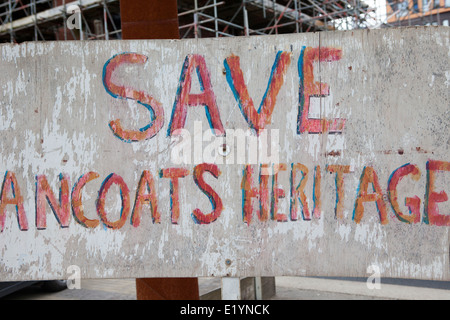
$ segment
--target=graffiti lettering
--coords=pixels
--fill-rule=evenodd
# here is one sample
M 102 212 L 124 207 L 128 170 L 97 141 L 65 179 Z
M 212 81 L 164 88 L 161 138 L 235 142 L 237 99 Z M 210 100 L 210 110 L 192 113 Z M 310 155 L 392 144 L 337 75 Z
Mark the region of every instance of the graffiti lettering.
M 181 73 L 167 133 L 168 136 L 178 135 L 184 127 L 189 107 L 204 106 L 209 124 L 215 136 L 224 136 L 225 132 L 205 59 L 201 54 L 191 54 L 186 56 Z M 224 60 L 224 64 L 227 82 L 232 91 L 244 118 L 251 129 L 255 130 L 257 135 L 270 124 L 275 107 L 278 94 L 285 80 L 286 73 L 291 62 L 292 53 L 280 51 L 276 55 L 268 81 L 267 88 L 261 102 L 260 107 L 256 110 L 253 99 L 250 97 L 241 67 L 240 58 L 235 55 L 231 55 Z M 331 93 L 327 83 L 315 82 L 313 74 L 313 62 L 331 62 L 340 60 L 343 52 L 339 49 L 323 47 L 319 48 L 304 47 L 301 51 L 298 62 L 299 84 L 299 109 L 297 125 L 297 133 L 341 133 L 344 128 L 346 119 L 313 119 L 309 118 L 310 97 L 318 97 L 327 96 Z M 138 91 L 125 85 L 118 85 L 113 80 L 114 71 L 121 65 L 132 64 L 143 64 L 147 63 L 147 57 L 141 54 L 133 53 L 123 53 L 115 56 L 106 62 L 103 73 L 103 81 L 104 87 L 108 94 L 115 98 L 134 100 L 148 109 L 151 115 L 151 122 L 146 126 L 137 130 L 127 130 L 122 127 L 119 119 L 111 121 L 109 125 L 115 136 L 126 142 L 137 142 L 154 137 L 161 129 L 164 123 L 164 112 L 161 103 L 152 96 L 142 91 Z M 201 92 L 197 94 L 191 93 L 191 87 L 193 75 L 197 74 Z
M 123 227 L 131 215 L 130 224 L 135 227 L 139 227 L 144 204 L 149 205 L 151 220 L 157 225 L 163 218 L 163 214 L 158 207 L 158 194 L 153 176 L 148 170 L 144 170 L 138 182 L 133 209 L 130 204 L 130 189 L 122 177 L 114 173 L 110 174 L 103 182 L 98 193 L 96 208 L 99 219 L 88 219 L 84 214 L 81 192 L 87 183 L 99 177 L 99 173 L 89 172 L 81 176 L 74 185 L 69 202 L 69 178 L 60 174 L 60 196 L 58 202 L 45 175 L 38 175 L 36 186 L 36 227 L 40 230 L 47 228 L 45 203 L 48 202 L 61 228 L 70 226 L 70 216 L 69 203 L 71 204 L 74 220 L 83 227 L 95 228 L 101 223 L 110 229 L 119 229 Z M 276 221 L 283 222 L 300 220 L 307 221 L 314 219 L 321 219 L 320 188 L 321 180 L 320 166 L 314 167 L 314 184 L 312 194 L 314 209 L 310 213 L 305 188 L 309 174 L 309 169 L 301 163 L 293 163 L 289 166 L 285 164 L 271 165 L 263 164 L 259 165 L 259 173 L 255 170 L 258 165 L 245 165 L 242 174 L 241 187 L 242 193 L 242 221 L 248 225 L 252 223 L 255 214 L 260 222 Z M 448 197 L 444 190 L 436 192 L 435 181 L 437 173 L 450 171 L 450 162 L 430 160 L 426 164 L 427 173 L 426 192 L 424 196 L 424 213 L 420 215 L 420 197 L 405 197 L 405 203 L 409 210 L 409 214 L 401 212 L 399 205 L 397 187 L 403 177 L 410 175 L 415 182 L 419 179 L 420 171 L 417 165 L 407 163 L 393 171 L 387 183 L 387 199 L 383 199 L 383 191 L 375 169 L 369 166 L 363 167 L 353 209 L 353 221 L 358 224 L 364 219 L 365 203 L 375 202 L 381 225 L 389 224 L 386 202 L 389 202 L 395 217 L 401 222 L 416 224 L 420 222 L 438 226 L 450 226 L 450 219 L 448 215 L 440 213 L 437 203 L 447 201 Z M 219 219 L 225 206 L 219 193 L 206 183 L 203 176 L 208 173 L 218 180 L 221 174 L 218 165 L 203 163 L 194 167 L 192 176 L 196 185 L 210 199 L 212 211 L 206 214 L 196 208 L 191 215 L 194 222 L 200 224 L 210 224 Z M 15 205 L 19 230 L 28 231 L 28 222 L 19 185 L 14 173 L 9 171 L 5 175 L 0 197 L 0 220 L 3 231 L 8 205 Z M 168 168 L 159 170 L 159 177 L 170 179 L 170 222 L 177 226 L 181 214 L 179 194 L 179 181 L 190 174 L 186 168 Z M 344 176 L 351 173 L 348 165 L 328 165 L 326 171 L 335 174 L 336 197 L 335 210 L 335 219 L 344 220 Z M 119 188 L 121 202 L 119 219 L 112 222 L 106 209 L 107 195 L 113 183 Z M 286 197 L 285 190 L 279 185 L 278 176 L 281 172 L 290 176 L 290 214 L 280 213 L 278 200 Z M 373 192 L 369 192 L 369 185 L 372 185 Z

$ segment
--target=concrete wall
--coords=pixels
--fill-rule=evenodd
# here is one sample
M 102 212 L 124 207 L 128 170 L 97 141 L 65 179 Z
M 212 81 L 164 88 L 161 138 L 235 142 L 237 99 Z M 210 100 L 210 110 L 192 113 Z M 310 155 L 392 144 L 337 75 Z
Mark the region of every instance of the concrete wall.
M 223 39 L 25 43 L 20 45 L 1 45 L 0 76 L 0 172 L 3 177 L 0 199 L 0 274 L 2 280 L 66 278 L 78 270 L 85 278 L 142 277 L 318 275 L 341 276 L 368 276 L 377 272 L 383 277 L 450 280 L 449 265 L 450 219 L 449 184 L 449 123 L 450 45 L 448 28 L 412 28 Z M 234 133 L 241 137 L 232 143 L 230 139 Z

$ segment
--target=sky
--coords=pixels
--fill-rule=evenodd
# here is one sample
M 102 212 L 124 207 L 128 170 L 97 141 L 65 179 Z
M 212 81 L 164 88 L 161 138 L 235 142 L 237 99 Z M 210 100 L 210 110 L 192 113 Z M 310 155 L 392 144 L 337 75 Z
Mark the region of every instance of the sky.
M 376 12 L 373 13 L 374 17 L 374 19 L 368 19 L 366 23 L 369 28 L 375 28 L 379 26 L 384 22 L 386 21 L 386 1 L 384 0 L 363 0 L 363 2 L 367 4 L 371 8 L 375 8 Z M 338 23 L 337 28 L 343 30 L 351 29 L 354 27 L 352 22 L 353 18 L 348 18 L 348 20 L 342 19 L 344 20 L 340 20 L 341 24 Z M 347 25 L 345 24 L 346 20 L 349 24 Z
M 381 20 L 386 18 L 386 1 L 384 0 L 364 0 L 364 2 L 368 4 L 368 5 L 377 9 L 377 15 L 378 19 L 376 20 Z

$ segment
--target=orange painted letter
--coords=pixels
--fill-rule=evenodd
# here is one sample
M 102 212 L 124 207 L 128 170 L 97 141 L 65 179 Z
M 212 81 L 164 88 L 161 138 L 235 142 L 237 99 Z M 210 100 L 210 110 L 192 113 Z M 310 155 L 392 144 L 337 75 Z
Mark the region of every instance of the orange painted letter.
M 80 177 L 78 181 L 75 184 L 73 188 L 71 198 L 72 196 L 72 208 L 75 220 L 83 226 L 87 228 L 96 228 L 99 224 L 99 219 L 90 219 L 85 216 L 82 203 L 82 189 L 85 185 L 87 183 L 99 177 L 99 174 L 95 172 L 88 172 Z
M 276 56 L 268 83 L 268 87 L 258 110 L 255 109 L 254 103 L 249 94 L 240 65 L 240 60 L 238 56 L 232 55 L 226 58 L 224 62 L 228 83 L 234 94 L 235 98 L 238 103 L 242 113 L 245 119 L 252 129 L 259 135 L 260 131 L 264 129 L 266 125 L 271 124 L 271 118 L 275 105 L 278 94 L 283 84 L 286 73 L 291 60 L 291 54 L 288 52 L 279 51 Z
M 23 198 L 21 195 L 21 191 L 14 173 L 7 171 L 5 175 L 4 181 L 2 187 L 0 201 L 0 221 L 1 231 L 3 232 L 5 224 L 6 216 L 6 205 L 15 205 L 16 209 L 16 212 L 20 230 L 24 231 L 28 230 L 28 221 L 25 212 L 23 202 Z M 10 192 L 12 192 L 13 197 L 9 197 Z
M 147 108 L 151 116 L 151 122 L 146 126 L 137 130 L 127 130 L 123 128 L 119 119 L 110 122 L 109 125 L 115 136 L 126 142 L 134 142 L 149 139 L 156 135 L 162 127 L 164 123 L 164 111 L 162 105 L 152 96 L 142 91 L 139 91 L 123 85 L 117 85 L 112 81 L 114 71 L 120 66 L 124 64 L 145 64 L 148 58 L 144 55 L 133 53 L 124 53 L 115 56 L 105 63 L 103 74 L 103 83 L 106 90 L 112 97 L 116 98 L 137 100 L 137 103 Z
M 129 214 L 130 210 L 130 205 L 129 190 L 122 177 L 114 173 L 106 178 L 102 185 L 100 189 L 99 194 L 97 201 L 97 211 L 102 221 L 106 227 L 113 229 L 120 229 L 125 223 Z M 106 200 L 106 196 L 110 187 L 113 185 L 111 184 L 117 184 L 120 189 L 120 193 L 122 201 L 122 206 L 120 214 L 120 218 L 116 221 L 112 222 L 108 220 L 106 211 L 105 210 Z
M 420 222 L 420 199 L 416 196 L 412 198 L 406 198 L 405 201 L 406 205 L 408 206 L 410 211 L 410 215 L 406 215 L 401 212 L 400 207 L 398 201 L 398 197 L 397 186 L 400 181 L 404 176 L 409 175 L 416 181 L 418 181 L 420 177 L 420 171 L 417 166 L 409 163 L 400 167 L 394 171 L 391 175 L 389 179 L 388 186 L 388 197 L 390 201 L 392 207 L 395 214 L 400 221 L 408 223 L 416 223 Z
M 142 207 L 147 202 L 151 207 L 152 219 L 153 223 L 160 223 L 160 214 L 158 208 L 156 193 L 153 176 L 151 174 L 148 170 L 144 170 L 139 181 L 136 196 L 135 203 L 132 214 L 131 220 L 134 227 L 139 226 L 140 222 L 140 218 Z M 144 192 L 148 191 L 148 193 Z
M 381 188 L 378 181 L 378 177 L 376 173 L 372 167 L 365 167 L 361 176 L 359 188 L 354 210 L 353 218 L 356 223 L 360 222 L 363 216 L 364 212 L 364 202 L 376 202 L 378 212 L 380 217 L 380 221 L 383 225 L 388 223 L 386 206 L 384 202 Z M 369 183 L 373 185 L 374 193 L 368 193 L 368 187 Z
M 170 178 L 170 194 L 171 198 L 170 202 L 171 214 L 171 220 L 172 224 L 178 224 L 178 220 L 180 215 L 179 192 L 179 178 L 183 178 L 189 175 L 189 170 L 181 168 L 169 168 L 165 169 L 160 169 L 160 177 L 166 178 Z

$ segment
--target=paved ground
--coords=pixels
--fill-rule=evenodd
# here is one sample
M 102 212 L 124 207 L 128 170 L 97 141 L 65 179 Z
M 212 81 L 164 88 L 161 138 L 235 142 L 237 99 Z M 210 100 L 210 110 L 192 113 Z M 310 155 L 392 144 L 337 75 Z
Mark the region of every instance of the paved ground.
M 271 300 L 304 300 L 308 299 L 321 300 L 347 299 L 356 300 L 379 299 L 401 299 L 414 300 L 419 299 L 450 300 L 450 282 L 417 281 L 388 279 L 382 280 L 380 289 L 368 289 L 365 279 L 353 280 L 293 277 L 276 277 L 276 294 Z M 83 279 L 81 283 L 81 289 L 66 290 L 55 293 L 44 292 L 39 286 L 32 286 L 3 298 L 13 300 L 120 300 L 136 300 L 135 279 L 115 279 L 91 280 Z M 203 295 L 215 288 L 220 288 L 220 279 L 200 278 L 199 283 L 200 294 Z

